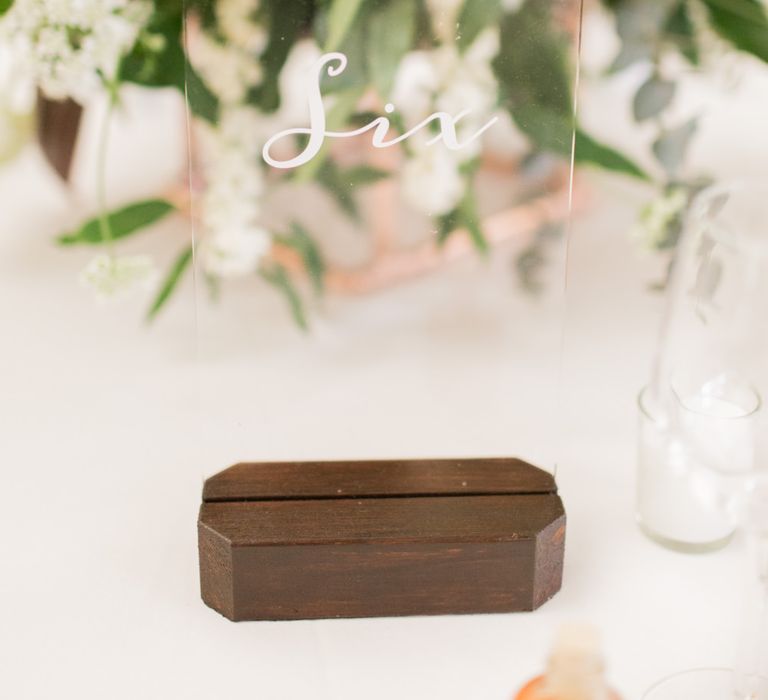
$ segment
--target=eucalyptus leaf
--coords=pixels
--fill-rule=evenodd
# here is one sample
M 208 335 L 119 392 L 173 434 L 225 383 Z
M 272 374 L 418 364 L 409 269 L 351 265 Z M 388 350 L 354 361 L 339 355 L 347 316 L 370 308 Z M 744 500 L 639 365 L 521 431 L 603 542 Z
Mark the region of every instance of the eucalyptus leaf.
M 152 321 L 170 298 L 185 271 L 190 265 L 193 259 L 193 250 L 191 246 L 184 249 L 176 259 L 171 267 L 147 313 L 147 321 Z
M 371 80 L 384 100 L 389 97 L 397 70 L 403 57 L 413 45 L 417 18 L 417 5 L 411 0 L 393 0 L 382 6 L 372 13 L 368 22 L 368 66 Z
M 711 24 L 717 33 L 740 50 L 750 53 L 762 60 L 768 62 L 768 14 L 765 7 L 760 0 L 701 0 L 707 9 Z
M 653 144 L 652 149 L 655 156 L 670 176 L 676 176 L 684 160 L 690 142 L 697 129 L 697 119 L 693 118 L 677 128 L 663 132 Z
M 108 214 L 106 218 L 111 236 L 110 241 L 126 237 L 139 231 L 152 224 L 157 222 L 175 210 L 174 205 L 167 201 L 159 199 L 154 199 L 131 204 Z M 56 240 L 60 245 L 71 245 L 82 244 L 97 245 L 109 242 L 103 238 L 101 226 L 101 217 L 95 217 L 88 221 L 75 231 L 58 236 Z
M 0 0 L 0 17 L 10 10 L 15 0 Z
M 326 39 L 325 48 L 326 53 L 335 51 L 339 49 L 355 19 L 358 12 L 363 4 L 363 0 L 332 0 L 329 11 L 328 18 L 328 34 Z
M 495 25 L 502 12 L 502 5 L 501 0 L 465 0 L 460 12 L 458 22 L 459 32 L 457 44 L 462 51 L 469 47 L 486 27 Z
M 262 268 L 259 272 L 260 276 L 282 294 L 288 305 L 295 322 L 304 331 L 308 331 L 308 323 L 302 300 L 298 292 L 294 286 L 286 269 L 281 265 L 277 263 L 273 263 L 266 267 Z
M 651 60 L 660 42 L 666 24 L 670 15 L 675 9 L 680 0 L 623 0 L 612 4 L 612 9 L 615 13 L 617 32 L 621 40 L 621 48 L 610 68 L 610 72 L 617 72 L 639 61 Z
M 298 253 L 309 276 L 316 294 L 322 294 L 324 287 L 325 264 L 321 253 L 315 242 L 306 230 L 300 224 L 293 222 L 290 233 L 275 237 L 276 241 L 294 250 Z
M 633 100 L 633 113 L 636 121 L 641 122 L 659 115 L 671 102 L 675 93 L 676 84 L 653 74 L 649 79 L 642 84 L 636 93 Z
M 695 26 L 690 15 L 690 8 L 688 0 L 678 0 L 678 4 L 669 15 L 664 31 L 669 40 L 674 43 L 691 64 L 700 65 L 700 53 Z

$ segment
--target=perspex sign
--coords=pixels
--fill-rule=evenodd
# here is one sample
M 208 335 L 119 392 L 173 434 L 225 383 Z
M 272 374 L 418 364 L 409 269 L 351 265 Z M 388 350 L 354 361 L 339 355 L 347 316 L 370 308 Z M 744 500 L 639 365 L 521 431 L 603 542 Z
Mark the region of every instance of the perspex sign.
M 568 217 L 575 67 L 580 6 L 576 0 L 189 0 L 186 7 L 187 89 L 191 150 L 191 186 L 199 312 L 200 351 L 209 387 L 229 409 L 248 458 L 279 457 L 281 449 L 264 441 L 263 426 L 289 410 L 299 434 L 342 412 L 359 416 L 361 436 L 375 420 L 384 434 L 375 446 L 368 435 L 348 450 L 359 453 L 367 448 L 403 452 L 386 439 L 406 407 L 433 416 L 448 443 L 433 443 L 432 454 L 458 449 L 479 454 L 516 452 L 551 466 L 551 453 L 536 448 L 555 401 L 564 263 L 562 227 Z M 464 444 L 454 427 L 476 414 L 475 440 Z M 274 390 L 287 401 L 260 414 L 259 397 Z M 233 355 L 245 363 L 236 379 L 231 364 Z M 425 435 L 412 427 L 413 446 Z

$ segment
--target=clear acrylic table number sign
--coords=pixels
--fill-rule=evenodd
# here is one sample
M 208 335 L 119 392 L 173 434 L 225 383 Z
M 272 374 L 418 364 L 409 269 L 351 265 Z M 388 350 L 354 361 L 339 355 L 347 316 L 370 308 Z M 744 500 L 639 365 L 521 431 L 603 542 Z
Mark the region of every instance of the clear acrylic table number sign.
M 412 436 L 415 428 L 390 401 L 429 413 L 424 385 L 452 421 L 462 421 L 462 400 L 495 404 L 479 430 L 488 437 L 462 447 L 459 432 L 444 429 L 421 449 L 435 457 L 457 449 L 466 454 L 513 454 L 554 470 L 557 443 L 552 407 L 556 403 L 565 273 L 565 231 L 572 205 L 571 170 L 581 0 L 455 0 L 186 0 L 187 101 L 200 360 L 204 366 L 202 406 L 217 406 L 216 415 L 201 420 L 213 454 L 220 443 L 213 426 L 230 425 L 226 459 L 260 459 L 282 455 L 317 459 L 311 445 L 328 445 L 328 435 L 350 419 L 343 410 L 367 398 L 362 414 Z M 304 432 L 300 455 L 286 451 L 298 443 L 279 439 L 292 420 L 261 396 L 292 397 L 307 380 L 312 396 L 331 395 L 335 400 L 311 418 L 294 407 L 307 405 L 307 396 L 294 396 L 292 413 Z M 378 431 L 380 443 L 330 445 L 334 456 L 396 456 L 387 431 Z M 515 259 L 539 257 L 544 244 L 548 261 L 531 279 L 516 276 Z M 366 310 L 364 323 L 335 317 L 330 307 Z M 477 270 L 473 283 L 453 272 L 458 261 Z M 353 381 L 354 371 L 376 356 L 377 366 Z M 464 383 L 467 367 L 479 368 L 480 384 Z M 529 290 L 539 286 L 547 304 L 532 303 Z M 426 285 L 420 294 L 401 285 L 409 279 Z M 426 367 L 444 368 L 441 378 L 423 375 Z M 266 424 L 272 426 L 273 444 L 263 439 Z M 210 466 L 211 473 L 223 467 L 221 457 Z M 376 381 L 391 370 L 390 382 Z M 341 360 L 353 348 L 360 355 Z

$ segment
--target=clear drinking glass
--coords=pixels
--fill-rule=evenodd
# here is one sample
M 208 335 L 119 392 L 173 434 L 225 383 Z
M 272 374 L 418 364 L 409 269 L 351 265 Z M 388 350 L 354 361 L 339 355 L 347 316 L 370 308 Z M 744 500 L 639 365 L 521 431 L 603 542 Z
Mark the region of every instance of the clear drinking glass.
M 644 697 L 648 700 L 675 698 L 706 700 L 766 700 L 768 693 L 768 485 L 765 414 L 760 408 L 768 371 L 768 185 L 740 185 L 712 188 L 699 196 L 688 219 L 672 288 L 672 304 L 667 319 L 660 358 L 645 400 L 652 408 L 654 433 L 641 435 L 641 444 L 652 458 L 653 438 L 663 435 L 661 453 L 666 466 L 666 479 L 656 479 L 651 486 L 640 480 L 640 518 L 652 514 L 647 504 L 659 497 L 666 509 L 664 517 L 693 503 L 699 514 L 712 514 L 709 522 L 732 528 L 743 527 L 749 541 L 750 562 L 743 577 L 747 590 L 744 626 L 733 669 L 700 669 L 677 674 L 655 684 Z M 679 493 L 655 493 L 671 486 L 674 467 L 680 467 Z

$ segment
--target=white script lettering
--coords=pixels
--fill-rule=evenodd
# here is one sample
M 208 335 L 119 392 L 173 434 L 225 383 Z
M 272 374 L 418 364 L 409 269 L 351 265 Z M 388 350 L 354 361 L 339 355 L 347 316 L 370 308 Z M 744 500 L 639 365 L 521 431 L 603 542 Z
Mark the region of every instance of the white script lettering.
M 438 133 L 427 142 L 429 146 L 441 140 L 450 150 L 459 150 L 475 140 L 496 123 L 498 117 L 492 118 L 463 143 L 458 140 L 456 126 L 461 119 L 471 112 L 465 109 L 455 116 L 442 111 L 432 114 L 404 133 L 392 139 L 386 138 L 390 128 L 390 121 L 385 117 L 379 117 L 363 127 L 349 131 L 326 131 L 326 118 L 320 86 L 323 69 L 327 66 L 327 74 L 331 77 L 336 77 L 344 71 L 348 62 L 347 57 L 342 53 L 334 52 L 323 55 L 316 63 L 308 81 L 308 101 L 310 116 L 310 127 L 288 129 L 275 134 L 265 143 L 262 153 L 264 160 L 273 167 L 284 169 L 294 168 L 306 164 L 316 156 L 322 147 L 326 138 L 348 138 L 372 131 L 372 145 L 377 148 L 385 148 L 402 142 L 433 122 L 438 123 Z M 280 160 L 271 156 L 271 149 L 279 140 L 296 135 L 309 135 L 304 151 L 289 160 Z M 391 104 L 386 104 L 385 111 L 391 114 L 396 108 Z

